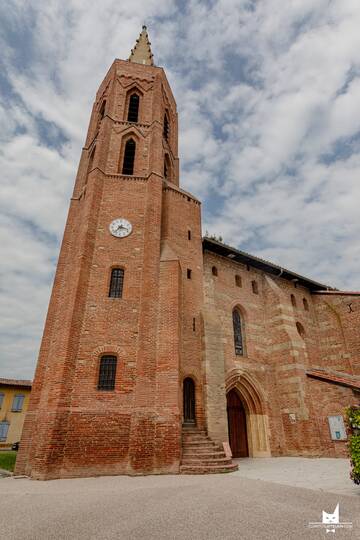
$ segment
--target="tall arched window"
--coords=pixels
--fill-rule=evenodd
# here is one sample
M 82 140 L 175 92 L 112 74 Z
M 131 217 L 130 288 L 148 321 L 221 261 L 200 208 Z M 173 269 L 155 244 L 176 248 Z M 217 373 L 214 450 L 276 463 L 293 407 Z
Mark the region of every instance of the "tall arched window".
M 133 175 L 136 144 L 134 140 L 133 139 L 129 139 L 126 143 L 125 147 L 123 163 L 122 172 L 122 174 L 127 175 Z
M 138 94 L 134 93 L 130 96 L 128 110 L 128 115 L 127 120 L 130 122 L 138 122 L 138 118 L 139 106 L 140 98 Z
M 163 137 L 166 139 L 164 140 L 168 140 L 169 134 L 169 122 L 167 113 L 165 111 L 164 117 L 163 132 Z
M 114 390 L 115 386 L 116 371 L 117 363 L 117 357 L 112 355 L 103 355 L 100 360 L 100 367 L 99 372 L 98 389 L 101 390 Z
M 243 355 L 244 353 L 243 343 L 242 328 L 242 323 L 240 311 L 236 308 L 233 311 L 233 322 L 234 340 L 235 354 L 238 355 Z

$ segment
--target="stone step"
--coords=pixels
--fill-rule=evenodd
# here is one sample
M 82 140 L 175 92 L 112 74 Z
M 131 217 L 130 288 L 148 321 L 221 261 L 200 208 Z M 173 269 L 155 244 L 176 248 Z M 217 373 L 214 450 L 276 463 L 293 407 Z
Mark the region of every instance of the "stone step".
M 226 457 L 225 453 L 223 451 L 209 452 L 202 452 L 202 453 L 190 451 L 183 451 L 182 456 L 183 458 L 192 459 L 197 459 L 201 460 L 206 459 L 220 459 Z
M 180 465 L 180 472 L 183 474 L 212 474 L 221 473 L 234 472 L 238 469 L 238 465 L 230 463 L 232 464 L 220 465 L 199 466 L 197 465 Z
M 232 464 L 230 458 L 226 457 L 218 458 L 202 459 L 183 457 L 182 461 L 182 465 L 193 466 L 213 466 Z
M 185 454 L 193 453 L 200 454 L 207 454 L 219 452 L 224 451 L 220 448 L 215 446 L 206 446 L 202 447 L 183 447 L 182 449 L 182 453 Z
M 183 446 L 190 447 L 188 448 L 192 447 L 197 448 L 195 447 L 211 446 L 216 446 L 216 443 L 209 439 L 208 440 L 204 439 L 206 440 L 187 441 L 183 441 Z

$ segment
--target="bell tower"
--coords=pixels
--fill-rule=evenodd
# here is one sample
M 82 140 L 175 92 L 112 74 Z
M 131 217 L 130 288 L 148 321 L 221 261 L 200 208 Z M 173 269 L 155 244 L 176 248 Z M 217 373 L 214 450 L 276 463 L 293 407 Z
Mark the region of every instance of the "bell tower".
M 202 261 L 200 202 L 179 187 L 178 146 L 178 130 L 176 104 L 163 69 L 155 66 L 146 28 L 144 26 L 128 61 L 115 59 L 97 92 L 72 196 L 44 330 L 29 408 L 24 427 L 15 473 L 40 479 L 111 474 L 179 473 L 183 412 L 183 379 L 191 377 L 195 384 L 196 422 L 200 427 L 204 425 L 201 352 Z

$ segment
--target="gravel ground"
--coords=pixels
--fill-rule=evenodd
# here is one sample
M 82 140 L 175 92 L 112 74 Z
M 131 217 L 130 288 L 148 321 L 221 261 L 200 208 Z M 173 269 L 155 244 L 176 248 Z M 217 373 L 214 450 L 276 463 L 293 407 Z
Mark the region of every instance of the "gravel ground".
M 307 524 L 311 521 L 321 521 L 321 511 L 333 512 L 336 504 L 340 502 L 340 521 L 353 521 L 353 530 L 341 529 L 336 531 L 336 538 L 360 539 L 360 497 L 357 492 L 347 495 L 266 481 L 242 477 L 250 474 L 250 459 L 240 472 L 220 475 L 189 476 L 105 477 L 82 479 L 55 480 L 46 482 L 32 481 L 28 479 L 5 478 L 0 481 L 0 538 L 13 539 L 40 540 L 84 539 L 88 540 L 127 539 L 141 540 L 176 539 L 203 540 L 220 539 L 264 540 L 301 539 L 322 539 L 328 536 L 324 529 L 310 529 Z M 315 486 L 321 476 L 322 460 L 317 460 L 318 465 Z M 275 458 L 273 466 L 281 468 L 281 458 Z M 259 458 L 254 464 L 266 468 Z M 298 471 L 299 464 L 293 460 L 293 469 Z M 286 466 L 291 469 L 291 462 Z

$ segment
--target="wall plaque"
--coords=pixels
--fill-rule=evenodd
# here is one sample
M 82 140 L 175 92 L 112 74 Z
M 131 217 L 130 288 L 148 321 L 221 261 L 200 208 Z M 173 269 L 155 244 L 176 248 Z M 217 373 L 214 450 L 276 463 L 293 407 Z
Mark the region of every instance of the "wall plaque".
M 347 440 L 347 435 L 344 421 L 343 416 L 339 415 L 337 416 L 329 416 L 328 419 L 331 437 L 332 440 Z

